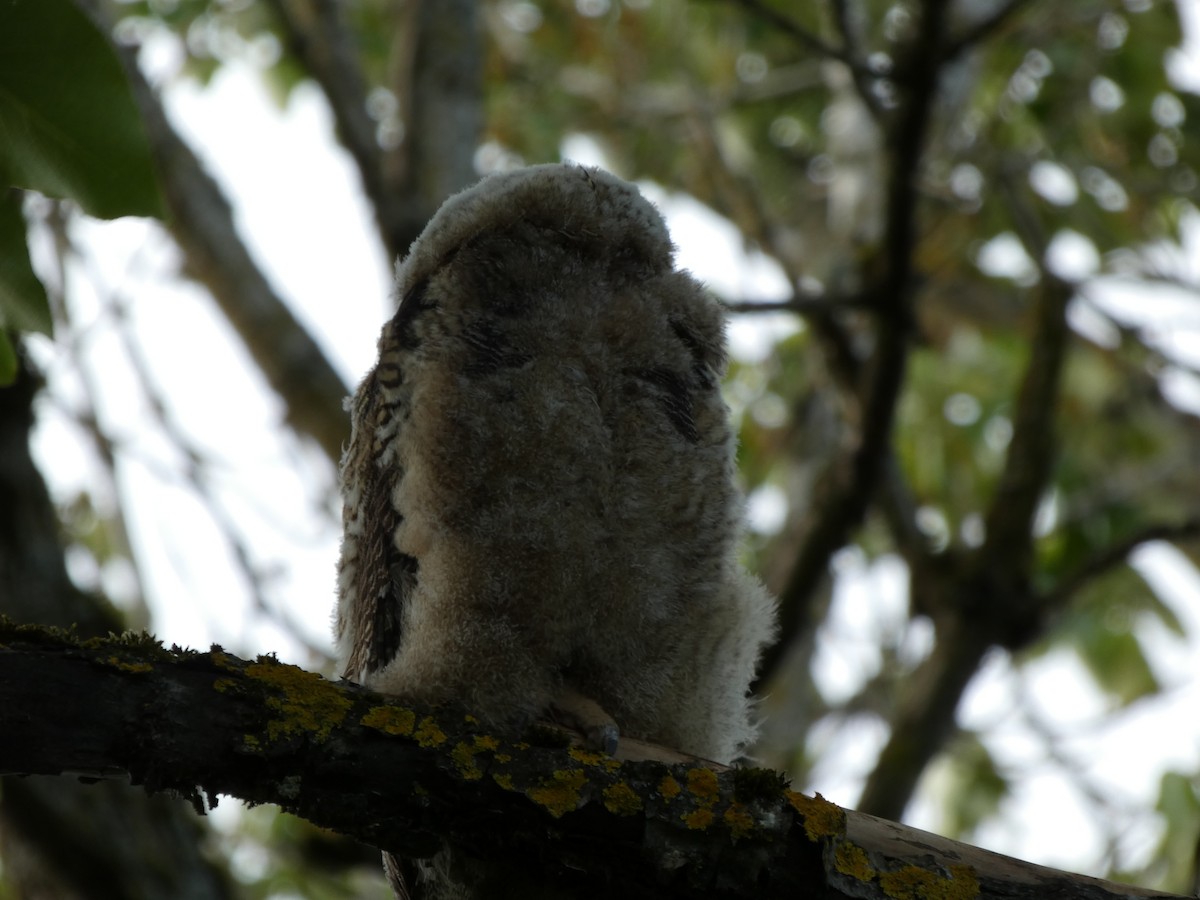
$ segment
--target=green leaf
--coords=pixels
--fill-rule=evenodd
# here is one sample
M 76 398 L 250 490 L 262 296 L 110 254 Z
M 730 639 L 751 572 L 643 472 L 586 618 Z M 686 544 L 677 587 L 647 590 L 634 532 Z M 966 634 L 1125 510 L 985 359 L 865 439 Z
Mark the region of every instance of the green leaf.
M 1200 833 L 1200 800 L 1196 776 L 1169 771 L 1163 774 L 1160 784 L 1160 791 L 1156 807 L 1163 819 L 1164 826 L 1162 839 L 1155 856 L 1166 869 L 1157 879 L 1163 888 L 1175 891 L 1191 891 L 1197 837 Z
M 0 327 L 20 331 L 36 331 L 50 335 L 52 320 L 45 288 L 35 274 L 31 266 L 26 238 L 26 224 L 20 208 L 21 200 L 19 192 L 0 188 Z
M 1002 801 L 1009 795 L 1009 784 L 986 747 L 975 733 L 964 732 L 949 746 L 945 758 L 947 781 L 945 793 L 944 820 L 941 833 L 965 838 L 973 834 L 982 822 L 996 814 Z
M 1076 648 L 1089 671 L 1100 687 L 1122 707 L 1144 697 L 1158 692 L 1160 687 L 1149 665 L 1138 638 L 1128 630 L 1110 628 L 1096 622 L 1094 627 L 1085 630 L 1083 634 L 1077 636 Z
M 69 0 L 6 0 L 0 4 L 0 185 L 13 184 L 55 197 L 75 199 L 89 214 L 108 219 L 126 215 L 162 215 L 162 204 L 154 177 L 150 148 L 120 64 L 107 40 Z
M 10 385 L 15 379 L 18 367 L 18 362 L 15 350 L 6 332 L 0 329 L 0 387 Z

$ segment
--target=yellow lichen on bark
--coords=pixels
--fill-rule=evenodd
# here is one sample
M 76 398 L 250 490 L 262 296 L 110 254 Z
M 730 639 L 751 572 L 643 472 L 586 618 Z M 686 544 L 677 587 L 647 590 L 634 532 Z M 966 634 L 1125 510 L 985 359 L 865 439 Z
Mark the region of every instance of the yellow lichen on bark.
M 659 794 L 666 800 L 671 800 L 678 796 L 681 792 L 682 788 L 677 780 L 669 774 L 663 777 L 659 784 L 658 789 Z
M 541 785 L 528 791 L 527 796 L 536 803 L 544 808 L 557 819 L 578 808 L 581 798 L 581 792 L 587 780 L 585 773 L 581 770 L 558 770 L 548 779 L 544 779 Z
M 841 874 L 848 876 L 865 883 L 870 882 L 876 874 L 865 851 L 856 845 L 848 842 L 842 842 L 836 848 L 834 856 L 834 864 L 837 871 Z
M 341 724 L 352 704 L 333 684 L 316 674 L 293 666 L 271 661 L 248 664 L 244 672 L 247 677 L 265 684 L 279 691 L 280 696 L 266 699 L 267 706 L 281 715 L 267 723 L 267 734 L 269 739 L 308 734 L 319 742 L 324 741 L 335 726 Z
M 806 835 L 810 841 L 816 841 L 822 838 L 844 836 L 846 823 L 845 811 L 840 807 L 826 800 L 819 793 L 811 797 L 795 791 L 787 790 L 785 795 L 791 805 L 803 818 Z
M 687 788 L 699 800 L 709 802 L 715 802 L 720 793 L 720 786 L 715 772 L 709 768 L 697 767 L 689 770 L 687 774 Z
M 880 871 L 874 868 L 866 851 L 852 842 L 843 841 L 835 848 L 834 863 L 837 872 L 864 883 L 870 883 L 877 880 L 884 895 L 895 900 L 972 900 L 979 896 L 980 885 L 972 867 L 964 865 L 950 866 L 948 876 L 916 865 L 910 865 L 889 871 Z
M 416 716 L 414 712 L 408 709 L 388 706 L 378 706 L 373 708 L 360 719 L 360 724 L 386 734 L 407 737 L 411 737 L 416 725 Z
M 749 814 L 742 804 L 734 802 L 726 810 L 723 815 L 723 819 L 730 832 L 732 838 L 735 842 L 753 833 L 755 829 L 755 822 L 753 816 Z
M 570 757 L 586 765 L 601 767 L 608 771 L 614 771 L 620 767 L 620 762 L 607 754 L 600 752 L 587 750 L 573 746 L 567 753 Z
M 142 674 L 154 671 L 154 668 L 150 663 L 126 661 L 114 655 L 107 658 L 104 662 L 110 667 L 125 672 L 137 674 Z
M 880 885 L 886 895 L 894 900 L 971 900 L 979 896 L 980 886 L 972 868 L 964 865 L 951 866 L 949 877 L 911 864 L 895 871 L 878 873 Z
M 413 735 L 420 747 L 427 748 L 438 747 L 446 741 L 447 737 L 437 724 L 432 717 L 426 716 L 414 731 Z
M 475 762 L 478 753 L 494 751 L 499 745 L 498 740 L 490 735 L 475 735 L 470 742 L 462 741 L 457 744 L 451 753 L 451 757 L 460 773 L 465 780 L 480 780 L 483 776 L 483 771 Z
M 638 794 L 627 783 L 619 782 L 604 789 L 602 796 L 607 810 L 615 814 L 625 816 L 635 815 L 641 811 L 643 807 L 642 801 Z

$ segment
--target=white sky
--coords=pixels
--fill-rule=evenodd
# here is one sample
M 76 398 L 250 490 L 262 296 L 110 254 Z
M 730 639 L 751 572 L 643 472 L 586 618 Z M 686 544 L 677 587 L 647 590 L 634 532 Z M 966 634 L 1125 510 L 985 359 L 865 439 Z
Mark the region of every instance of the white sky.
M 119 478 L 158 636 L 167 643 L 202 647 L 215 640 L 243 654 L 273 651 L 286 660 L 312 666 L 315 661 L 273 617 L 254 607 L 233 549 L 182 476 L 184 461 L 153 418 L 114 325 L 113 300 L 125 307 L 129 329 L 169 406 L 173 426 L 214 462 L 204 475 L 265 576 L 261 592 L 269 607 L 297 626 L 311 644 L 327 648 L 338 534 L 329 470 L 315 452 L 286 434 L 277 405 L 202 291 L 176 278 L 177 252 L 153 223 L 81 223 L 75 234 L 88 251 L 87 264 L 70 270 L 80 359 L 95 384 L 101 422 L 123 450 Z M 328 112 L 316 89 L 301 85 L 281 112 L 249 66 L 233 62 L 223 67 L 207 90 L 180 83 L 168 93 L 172 117 L 222 182 L 236 209 L 238 229 L 273 282 L 317 337 L 350 385 L 371 365 L 378 328 L 389 313 L 391 263 L 383 257 L 352 165 L 334 145 Z M 1048 655 L 1017 676 L 1002 654 L 996 654 L 971 686 L 960 713 L 963 723 L 989 731 L 989 746 L 1005 769 L 1021 777 L 1002 819 L 978 835 L 979 844 L 1054 866 L 1091 871 L 1104 854 L 1092 816 L 1079 791 L 1046 766 L 1037 726 L 1012 713 L 1018 694 L 1034 697 L 1038 714 L 1056 730 L 1079 735 L 1066 742 L 1075 773 L 1131 809 L 1150 808 L 1163 770 L 1200 771 L 1200 578 L 1179 553 L 1157 545 L 1139 551 L 1136 562 L 1187 627 L 1188 641 L 1149 627 L 1156 671 L 1169 688 L 1163 696 L 1113 715 L 1076 659 L 1065 651 Z M 902 566 L 888 557 L 870 565 L 851 551 L 838 558 L 839 581 L 815 675 L 829 694 L 849 693 L 878 666 L 878 635 L 891 634 L 918 657 L 929 645 L 921 624 L 905 625 Z M 682 265 L 729 297 L 776 297 L 787 293 L 782 275 L 768 259 L 744 253 L 736 229 L 690 199 L 642 184 L 669 220 Z M 54 400 L 42 400 L 34 450 L 60 500 L 87 488 L 105 501 L 104 474 L 71 414 L 84 404 L 85 386 L 42 344 L 40 357 L 49 363 Z M 825 754 L 809 788 L 851 805 L 884 735 L 872 725 L 814 733 L 811 745 Z M 1164 328 L 1161 347 L 1195 366 L 1200 358 L 1196 296 L 1175 294 L 1163 300 L 1183 327 Z M 1123 863 L 1134 864 L 1157 839 L 1152 817 L 1130 815 Z M 770 347 L 760 323 L 734 323 L 733 346 L 744 357 L 759 357 Z M 97 574 L 75 559 L 79 578 L 96 578 L 115 597 L 129 596 L 130 577 L 118 566 Z M 1096 300 L 1120 315 L 1144 314 L 1145 303 L 1131 307 L 1126 293 L 1105 287 Z M 909 816 L 916 824 L 936 829 L 940 813 L 926 793 Z M 1200 85 L 1194 53 L 1176 66 L 1178 80 Z M 588 163 L 595 147 L 577 139 L 564 146 L 565 155 Z M 151 53 L 154 67 L 170 71 L 173 51 L 164 43 Z M 1180 377 L 1181 402 L 1200 396 L 1193 381 Z M 774 337 L 794 324 L 776 317 L 768 328 Z M 1187 3 L 1184 12 L 1193 19 L 1200 3 Z M 1188 243 L 1200 251 L 1200 227 Z

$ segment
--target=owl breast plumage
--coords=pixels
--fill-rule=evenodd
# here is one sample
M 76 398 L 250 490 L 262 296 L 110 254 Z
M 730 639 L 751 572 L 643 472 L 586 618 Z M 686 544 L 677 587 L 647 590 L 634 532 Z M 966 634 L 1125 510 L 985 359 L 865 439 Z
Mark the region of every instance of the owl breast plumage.
M 379 359 L 351 399 L 352 436 L 343 459 L 344 530 L 335 628 L 344 675 L 386 693 L 463 704 L 499 727 L 519 726 L 544 712 L 565 689 L 592 699 L 612 716 L 622 733 L 726 763 L 754 736 L 747 693 L 759 653 L 775 627 L 772 600 L 736 561 L 742 507 L 734 479 L 734 439 L 719 385 L 725 364 L 722 311 L 690 276 L 673 268 L 673 248 L 659 214 L 632 186 L 600 170 L 553 164 L 490 177 L 446 202 L 397 269 L 398 309 L 379 336 Z

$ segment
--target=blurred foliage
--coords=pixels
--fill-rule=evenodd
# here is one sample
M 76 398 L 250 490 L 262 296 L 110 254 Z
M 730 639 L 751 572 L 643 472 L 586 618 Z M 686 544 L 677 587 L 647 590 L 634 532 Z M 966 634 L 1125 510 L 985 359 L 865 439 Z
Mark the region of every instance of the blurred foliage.
M 1162 776 L 1156 808 L 1163 818 L 1163 830 L 1161 842 L 1147 873 L 1130 874 L 1140 880 L 1149 880 L 1142 876 L 1149 874 L 1154 882 L 1173 885 L 1192 894 L 1196 893 L 1196 862 L 1197 848 L 1200 844 L 1200 781 L 1194 773 L 1189 776 L 1176 772 L 1167 772 Z
M 113 50 L 100 32 L 70 0 L 16 0 L 0 8 L 0 182 L 38 191 L 51 197 L 74 199 L 89 214 L 106 219 L 126 215 L 161 215 L 162 207 L 151 167 L 150 152 L 140 118 Z
M 1008 783 L 986 746 L 975 733 L 962 732 L 946 747 L 943 765 L 939 767 L 944 780 L 940 787 L 946 798 L 941 827 L 945 833 L 969 837 L 980 824 L 997 813 L 1001 802 L 1008 795 Z
M 1169 78 L 1169 63 L 1181 41 L 1179 10 L 1168 0 L 1076 0 L 1070 3 L 1022 3 L 946 65 L 919 185 L 916 313 L 918 330 L 896 419 L 893 453 L 924 544 L 940 560 L 979 543 L 1012 435 L 1015 396 L 1032 351 L 1031 298 L 1048 277 L 1036 252 L 1043 243 L 1059 276 L 1188 278 L 1145 252 L 1159 243 L 1177 245 L 1200 192 L 1200 98 Z M 486 0 L 486 159 L 530 163 L 557 159 L 568 135 L 587 135 L 601 147 L 614 171 L 691 194 L 736 224 L 747 243 L 774 258 L 804 295 L 822 297 L 856 342 L 871 340 L 861 315 L 845 305 L 870 274 L 862 270 L 881 237 L 881 183 L 890 150 L 845 68 L 797 31 L 831 47 L 849 47 L 864 65 L 883 116 L 896 98 L 869 73 L 894 71 L 916 21 L 910 0 L 802 4 L 773 0 L 760 6 L 798 26 L 793 32 L 736 0 Z M 1166 401 L 1159 376 L 1168 368 L 1199 374 L 1165 355 L 1142 325 L 1117 320 L 1084 290 L 1072 303 L 1093 325 L 1076 329 L 1056 406 L 1059 452 L 1037 521 L 1035 585 L 1052 592 L 1131 535 L 1200 515 L 1200 420 Z M 811 326 L 781 341 L 763 364 L 733 363 L 728 390 L 740 420 L 742 478 L 751 492 L 768 485 L 786 500 L 787 518 L 777 533 L 754 535 L 755 562 L 776 589 L 784 579 L 815 487 L 846 448 L 853 405 Z M 1131 569 L 1120 565 L 1083 586 L 1018 662 L 1060 650 L 1076 654 L 1114 710 L 1163 690 L 1138 627 L 1148 620 L 1182 633 L 1174 611 Z M 118 4 L 125 39 L 173 34 L 186 55 L 181 75 L 205 81 L 231 60 L 251 59 L 283 96 L 305 78 L 265 0 L 135 0 Z M 966 836 L 999 810 L 1011 786 L 982 734 L 961 733 L 945 748 L 943 814 L 948 834 Z M 346 5 L 382 136 L 394 125 L 410 3 L 358 0 Z M 1167 834 L 1145 877 L 1174 890 L 1187 887 L 1200 817 L 1194 774 L 1166 775 L 1158 806 Z M 771 715 L 804 709 L 808 722 L 865 711 L 886 720 L 914 666 L 895 663 L 895 646 L 878 651 L 889 662 L 848 701 L 828 702 L 812 684 L 775 688 Z M 253 896 L 342 896 L 335 886 L 296 877 L 297 860 L 268 862 L 251 881 Z M 151 198 L 124 175 L 113 179 L 117 199 L 84 206 L 99 214 L 153 210 Z M 247 843 L 291 847 L 293 821 L 254 815 L 245 824 Z M 963 35 L 1007 4 L 995 0 L 961 0 L 951 6 L 952 35 Z M 856 536 L 868 559 L 897 552 L 895 535 L 876 514 Z M 0 267 L 0 312 L 16 327 L 38 327 L 40 310 L 20 320 L 7 291 L 12 272 Z M 803 727 L 796 726 L 781 757 L 812 762 Z M 78 84 L 77 71 L 110 71 L 115 62 L 89 58 L 61 76 Z M 15 184 L 10 158 L 0 145 L 0 176 Z M 0 208 L 0 241 L 12 230 L 11 209 Z M 122 118 L 113 133 L 128 141 L 135 130 Z M 83 186 L 66 192 L 82 201 L 92 187 L 85 172 Z M 67 0 L 37 0 L 49 13 Z M 26 179 L 28 186 L 55 193 L 53 185 Z M 1180 548 L 1200 560 L 1196 541 Z M 43 96 L 31 108 L 59 107 Z
M 243 810 L 236 829 L 221 836 L 222 850 L 229 855 L 233 875 L 243 886 L 242 896 L 249 900 L 267 900 L 286 897 L 305 897 L 314 900 L 391 900 L 393 895 L 381 876 L 382 867 L 378 851 L 322 830 L 303 820 L 268 807 L 256 807 Z

